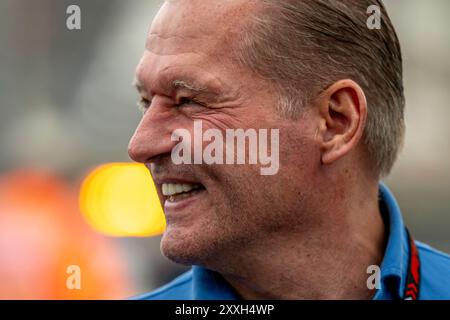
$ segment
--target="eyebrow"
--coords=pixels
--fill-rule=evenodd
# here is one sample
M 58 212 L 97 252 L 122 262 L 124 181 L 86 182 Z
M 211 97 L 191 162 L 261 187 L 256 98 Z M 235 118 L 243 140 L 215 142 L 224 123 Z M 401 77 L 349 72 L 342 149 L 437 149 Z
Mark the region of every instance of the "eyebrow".
M 194 92 L 203 93 L 212 93 L 208 89 L 207 87 L 198 85 L 194 83 L 188 82 L 184 80 L 175 80 L 171 82 L 171 87 L 174 89 L 182 89 Z
M 136 77 L 133 79 L 132 86 L 134 86 L 138 92 L 139 93 L 145 92 L 145 89 L 142 83 L 141 83 Z

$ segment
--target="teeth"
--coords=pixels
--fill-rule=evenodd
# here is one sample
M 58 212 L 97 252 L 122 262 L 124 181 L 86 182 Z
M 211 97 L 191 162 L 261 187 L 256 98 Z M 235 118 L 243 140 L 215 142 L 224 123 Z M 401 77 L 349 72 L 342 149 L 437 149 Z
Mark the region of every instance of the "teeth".
M 200 186 L 200 184 L 177 184 L 166 183 L 162 184 L 162 192 L 164 196 L 171 196 L 185 192 L 188 192 L 192 190 L 198 189 Z

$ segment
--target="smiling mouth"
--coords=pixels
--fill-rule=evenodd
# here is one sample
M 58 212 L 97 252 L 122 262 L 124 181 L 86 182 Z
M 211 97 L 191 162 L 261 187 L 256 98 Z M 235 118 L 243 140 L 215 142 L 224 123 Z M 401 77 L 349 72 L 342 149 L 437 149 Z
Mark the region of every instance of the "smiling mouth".
M 162 183 L 162 194 L 166 197 L 167 201 L 173 203 L 178 202 L 193 196 L 197 194 L 206 190 L 202 184 L 190 184 L 186 183 L 182 184 L 170 183 Z

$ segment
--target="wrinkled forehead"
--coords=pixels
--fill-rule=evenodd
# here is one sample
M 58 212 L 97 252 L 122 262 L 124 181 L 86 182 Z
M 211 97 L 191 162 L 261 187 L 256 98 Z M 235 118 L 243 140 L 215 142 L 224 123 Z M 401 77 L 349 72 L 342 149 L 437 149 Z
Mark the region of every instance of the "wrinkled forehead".
M 223 47 L 237 35 L 242 31 L 249 16 L 255 9 L 257 1 L 253 0 L 168 0 L 162 6 L 152 23 L 147 39 L 147 48 L 151 48 L 154 53 L 161 54 L 177 54 L 185 52 L 190 52 L 201 49 L 204 51 L 219 50 L 220 45 Z

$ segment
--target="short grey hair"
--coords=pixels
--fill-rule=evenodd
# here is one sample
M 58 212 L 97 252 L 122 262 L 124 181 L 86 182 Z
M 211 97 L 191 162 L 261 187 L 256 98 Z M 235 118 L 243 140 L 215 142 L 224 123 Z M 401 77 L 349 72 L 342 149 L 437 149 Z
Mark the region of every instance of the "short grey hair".
M 241 35 L 239 40 L 237 54 L 239 62 L 249 67 L 258 74 L 273 82 L 280 95 L 280 108 L 286 116 L 294 117 L 322 91 L 338 80 L 348 78 L 352 79 L 360 85 L 365 93 L 368 104 L 368 116 L 363 140 L 376 171 L 382 177 L 390 172 L 402 145 L 405 127 L 404 122 L 404 104 L 401 49 L 396 33 L 383 4 L 380 0 L 257 0 L 262 4 Z M 381 9 L 382 19 L 381 29 L 370 30 L 367 26 L 367 8 L 372 5 L 376 5 Z

